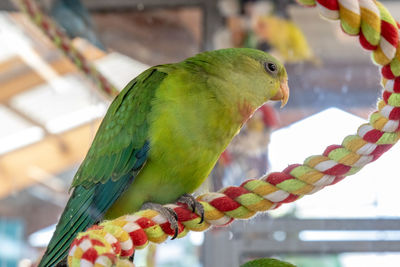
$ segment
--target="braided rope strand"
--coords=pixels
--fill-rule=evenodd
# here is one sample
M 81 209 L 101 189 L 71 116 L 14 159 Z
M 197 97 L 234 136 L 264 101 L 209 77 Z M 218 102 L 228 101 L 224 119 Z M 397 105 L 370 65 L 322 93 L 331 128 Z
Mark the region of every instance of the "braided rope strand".
M 84 55 L 75 48 L 72 42 L 59 26 L 42 12 L 34 0 L 13 0 L 14 4 L 29 17 L 34 24 L 41 29 L 44 34 L 52 41 L 54 45 L 62 51 L 72 62 L 79 69 L 88 77 L 92 80 L 97 87 L 107 96 L 113 99 L 119 92 L 97 69 L 94 65 L 87 60 Z
M 382 4 L 372 0 L 297 0 L 301 4 L 307 6 L 317 6 L 322 17 L 329 19 L 340 20 L 342 30 L 350 35 L 358 35 L 362 47 L 372 52 L 372 61 L 381 66 L 383 91 L 382 98 L 377 104 L 377 110 L 370 115 L 369 122 L 360 126 L 356 134 L 345 137 L 341 145 L 329 145 L 322 154 L 308 157 L 303 164 L 291 164 L 281 172 L 270 173 L 259 179 L 246 180 L 239 186 L 231 186 L 216 192 L 203 194 L 197 198 L 205 209 L 205 220 L 201 224 L 199 215 L 191 212 L 186 205 L 180 203 L 164 205 L 175 210 L 178 217 L 179 237 L 185 236 L 190 231 L 203 231 L 212 226 L 226 226 L 235 219 L 248 219 L 257 213 L 277 208 L 282 204 L 292 202 L 306 195 L 315 193 L 326 186 L 334 184 L 359 171 L 365 165 L 376 160 L 400 139 L 400 76 L 400 58 L 398 25 Z M 126 215 L 111 221 L 105 221 L 83 233 L 80 233 L 72 245 L 68 258 L 68 266 L 80 266 L 84 260 L 96 266 L 111 266 L 111 264 L 119 264 L 119 257 L 131 256 L 135 249 L 143 248 L 150 242 L 161 243 L 174 234 L 167 220 L 154 210 L 143 210 L 131 215 Z M 89 249 L 95 251 L 90 259 L 84 256 Z M 98 259 L 106 257 L 110 261 L 104 261 L 99 265 Z M 84 242 L 94 245 L 80 246 Z M 102 248 L 97 251 L 95 246 Z M 92 243 L 86 241 L 92 239 Z

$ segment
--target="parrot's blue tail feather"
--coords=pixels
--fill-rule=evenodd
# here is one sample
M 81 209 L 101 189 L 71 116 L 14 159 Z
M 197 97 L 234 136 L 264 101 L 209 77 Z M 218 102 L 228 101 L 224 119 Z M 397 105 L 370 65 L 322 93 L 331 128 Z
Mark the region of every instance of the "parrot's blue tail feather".
M 108 209 L 122 193 L 132 181 L 134 177 L 132 174 L 128 174 L 115 182 L 110 180 L 104 184 L 100 183 L 86 190 L 83 186 L 76 187 L 63 213 L 45 253 L 38 267 L 46 267 L 55 266 L 66 257 L 70 246 L 77 234 L 85 230 L 92 225 L 102 219 L 103 215 Z

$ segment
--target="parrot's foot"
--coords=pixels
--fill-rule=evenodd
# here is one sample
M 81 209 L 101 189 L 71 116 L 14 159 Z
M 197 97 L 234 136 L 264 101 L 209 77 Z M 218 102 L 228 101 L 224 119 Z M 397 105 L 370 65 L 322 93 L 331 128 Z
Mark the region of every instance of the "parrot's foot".
M 178 217 L 174 210 L 170 208 L 164 206 L 160 204 L 147 202 L 148 203 L 144 203 L 141 209 L 143 210 L 146 209 L 150 209 L 154 210 L 158 212 L 164 217 L 167 219 L 171 226 L 170 226 L 174 231 L 174 235 L 171 240 L 175 239 L 177 236 L 179 232 L 178 223 Z
M 197 213 L 200 217 L 201 219 L 199 223 L 200 225 L 204 220 L 204 209 L 203 205 L 192 196 L 193 195 L 187 194 L 183 194 L 177 201 L 185 204 L 192 209 L 192 212 L 196 212 L 197 210 Z
M 57 264 L 56 267 L 68 267 L 67 263 L 67 259 L 66 258 L 64 259 Z

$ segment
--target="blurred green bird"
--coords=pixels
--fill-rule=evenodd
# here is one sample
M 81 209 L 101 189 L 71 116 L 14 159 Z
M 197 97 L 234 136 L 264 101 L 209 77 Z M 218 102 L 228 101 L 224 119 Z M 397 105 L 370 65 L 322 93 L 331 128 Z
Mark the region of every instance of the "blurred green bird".
M 250 261 L 240 266 L 241 267 L 296 267 L 296 266 L 286 262 L 281 261 L 276 259 L 268 258 L 260 258 L 262 259 L 258 259 L 251 261 Z

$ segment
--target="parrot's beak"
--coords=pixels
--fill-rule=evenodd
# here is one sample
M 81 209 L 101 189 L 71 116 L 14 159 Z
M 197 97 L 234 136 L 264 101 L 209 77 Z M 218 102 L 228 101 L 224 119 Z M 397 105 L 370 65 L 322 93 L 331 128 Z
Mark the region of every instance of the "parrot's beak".
M 276 95 L 271 98 L 271 100 L 281 100 L 281 108 L 285 106 L 288 101 L 289 97 L 289 89 L 287 80 L 284 80 L 280 82 L 280 89 Z

